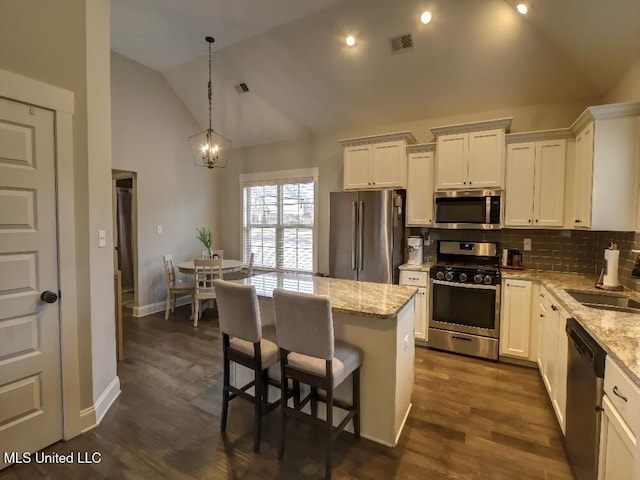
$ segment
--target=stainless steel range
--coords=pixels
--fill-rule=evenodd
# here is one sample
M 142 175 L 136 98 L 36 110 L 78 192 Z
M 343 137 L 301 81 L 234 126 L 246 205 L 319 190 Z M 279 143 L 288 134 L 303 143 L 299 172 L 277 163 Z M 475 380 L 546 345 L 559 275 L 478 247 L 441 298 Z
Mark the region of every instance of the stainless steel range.
M 437 264 L 430 269 L 432 313 L 429 323 L 428 343 L 430 347 L 468 355 L 497 360 L 499 351 L 500 309 L 500 296 L 499 245 L 495 242 L 476 242 L 438 241 Z

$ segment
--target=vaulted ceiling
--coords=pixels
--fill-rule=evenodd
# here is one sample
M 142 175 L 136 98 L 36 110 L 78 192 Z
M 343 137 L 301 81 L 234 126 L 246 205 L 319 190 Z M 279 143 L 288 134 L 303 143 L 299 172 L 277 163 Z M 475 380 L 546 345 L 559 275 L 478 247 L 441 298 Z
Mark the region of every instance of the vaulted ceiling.
M 529 0 L 530 12 L 526 17 L 516 13 L 510 0 L 268 0 L 112 0 L 112 49 L 161 72 L 204 129 L 207 122 L 207 35 L 214 36 L 214 128 L 233 140 L 234 147 L 284 140 L 338 129 L 371 126 L 508 107 L 568 101 L 603 96 L 640 56 L 640 0 Z M 404 52 L 392 54 L 389 43 L 390 36 L 413 32 L 415 47 Z M 427 8 L 434 16 L 428 26 L 419 23 L 419 14 Z M 358 43 L 351 49 L 343 43 L 347 33 L 355 34 Z M 243 81 L 250 87 L 250 93 L 238 94 L 234 86 Z

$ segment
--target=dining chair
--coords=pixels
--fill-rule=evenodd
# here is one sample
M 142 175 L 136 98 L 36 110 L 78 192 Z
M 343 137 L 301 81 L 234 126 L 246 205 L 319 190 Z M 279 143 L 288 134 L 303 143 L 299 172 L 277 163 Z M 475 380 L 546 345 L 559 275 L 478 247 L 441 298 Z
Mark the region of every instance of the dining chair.
M 223 396 L 221 420 L 221 433 L 226 431 L 229 402 L 236 398 L 242 398 L 253 403 L 254 407 L 254 452 L 258 453 L 260 448 L 261 422 L 262 417 L 277 408 L 281 400 L 269 404 L 268 397 L 268 384 L 280 386 L 268 377 L 268 368 L 278 363 L 278 348 L 275 343 L 263 337 L 259 305 L 255 287 L 217 279 L 214 283 L 217 296 L 218 315 L 223 344 Z M 230 385 L 230 365 L 232 361 L 254 371 L 254 380 L 241 387 Z M 252 386 L 255 394 L 247 393 Z
M 214 258 L 212 259 L 194 259 L 195 288 L 194 301 L 194 327 L 197 327 L 198 321 L 201 314 L 201 302 L 211 300 L 216 298 L 216 293 L 214 283 L 216 278 L 223 279 L 222 264 L 222 258 Z
M 352 419 L 355 439 L 360 437 L 360 369 L 362 362 L 362 353 L 357 347 L 334 339 L 334 331 L 331 304 L 328 297 L 319 295 L 294 292 L 276 288 L 273 292 L 277 341 L 279 347 L 281 376 L 281 427 L 278 451 L 278 458 L 283 459 L 286 430 L 286 418 L 290 416 L 315 423 L 323 423 L 325 428 L 325 479 L 330 479 L 332 472 L 332 447 L 335 438 Z M 293 408 L 286 405 L 288 379 L 309 385 L 311 389 L 309 394 L 300 402 L 294 402 Z M 334 398 L 334 391 L 350 374 L 352 378 L 352 399 L 350 404 Z M 348 413 L 335 429 L 333 425 L 333 410 L 334 406 L 344 410 Z M 318 420 L 317 411 L 318 401 L 326 402 L 326 421 Z M 310 402 L 311 415 L 305 413 L 301 410 Z M 326 392 L 325 396 L 319 395 L 318 388 Z
M 168 320 L 170 311 L 173 313 L 175 309 L 176 297 L 181 294 L 184 295 L 189 295 L 191 298 L 191 311 L 193 316 L 194 310 L 194 301 L 195 285 L 193 281 L 176 278 L 174 261 L 171 254 L 165 254 L 163 258 L 167 288 L 167 294 L 165 314 L 165 320 Z
M 231 280 L 238 280 L 246 278 L 253 276 L 254 257 L 254 253 L 251 253 L 250 255 L 248 264 L 242 267 L 239 271 L 230 273 L 225 276 L 226 279 Z

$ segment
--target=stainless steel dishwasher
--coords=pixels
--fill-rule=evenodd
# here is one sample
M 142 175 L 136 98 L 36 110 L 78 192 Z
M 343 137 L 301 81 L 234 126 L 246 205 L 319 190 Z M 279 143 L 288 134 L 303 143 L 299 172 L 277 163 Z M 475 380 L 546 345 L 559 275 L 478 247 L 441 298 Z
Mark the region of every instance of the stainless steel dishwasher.
M 568 457 L 577 480 L 596 480 L 597 474 L 599 441 L 602 405 L 604 372 L 606 352 L 597 343 L 575 319 L 571 318 L 567 320 L 566 331 L 568 338 L 568 346 L 566 425 L 566 443 Z

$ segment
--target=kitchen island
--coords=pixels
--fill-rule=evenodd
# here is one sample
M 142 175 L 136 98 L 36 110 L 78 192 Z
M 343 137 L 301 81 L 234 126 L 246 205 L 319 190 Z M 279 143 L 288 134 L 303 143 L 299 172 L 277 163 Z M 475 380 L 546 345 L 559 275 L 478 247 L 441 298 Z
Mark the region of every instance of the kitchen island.
M 392 447 L 396 445 L 410 410 L 414 371 L 414 309 L 416 288 L 412 287 L 346 280 L 299 274 L 270 273 L 236 281 L 255 286 L 258 295 L 263 325 L 274 324 L 272 293 L 276 287 L 292 291 L 325 295 L 331 299 L 334 324 L 335 338 L 359 347 L 363 353 L 363 363 L 361 369 L 361 436 L 381 444 Z M 336 398 L 351 402 L 351 381 L 346 380 L 336 390 Z M 252 373 L 240 366 L 236 366 L 235 383 L 239 385 L 252 378 Z M 345 415 L 341 409 L 334 409 L 334 421 L 337 426 Z M 273 377 L 279 377 L 279 364 L 269 370 Z M 320 407 L 318 415 L 325 415 Z

